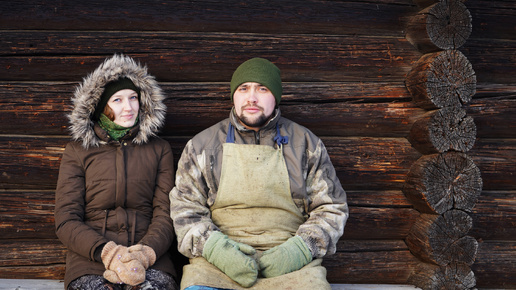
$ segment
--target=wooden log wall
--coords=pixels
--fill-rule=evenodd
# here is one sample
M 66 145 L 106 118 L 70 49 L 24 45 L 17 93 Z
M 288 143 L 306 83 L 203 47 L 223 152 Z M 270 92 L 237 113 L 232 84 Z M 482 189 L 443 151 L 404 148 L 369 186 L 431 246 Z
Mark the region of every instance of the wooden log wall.
M 255 56 L 267 57 L 281 68 L 285 85 L 282 106 L 283 115 L 309 128 L 323 139 L 348 196 L 350 216 L 336 254 L 325 260 L 330 283 L 403 284 L 421 284 L 433 277 L 454 276 L 463 282 L 463 288 L 516 288 L 516 187 L 514 173 L 516 158 L 516 68 L 515 3 L 509 0 L 468 0 L 453 7 L 468 7 L 457 13 L 470 13 L 472 31 L 453 37 L 453 47 L 431 37 L 452 31 L 432 29 L 419 45 L 413 45 L 429 16 L 421 13 L 437 2 L 429 0 L 331 1 L 123 1 L 63 1 L 31 0 L 3 2 L 0 20 L 0 183 L 0 278 L 63 278 L 65 249 L 56 238 L 53 225 L 54 193 L 59 165 L 64 146 L 69 140 L 66 116 L 74 88 L 85 75 L 114 53 L 124 53 L 147 65 L 151 73 L 157 77 L 167 96 L 167 121 L 161 135 L 171 143 L 177 161 L 186 141 L 196 133 L 227 116 L 231 106 L 228 96 L 231 73 L 242 61 Z M 449 201 L 453 204 L 464 204 L 463 209 L 447 208 L 438 214 L 429 209 L 433 203 L 402 191 L 412 178 L 411 169 L 415 164 L 460 164 L 454 169 L 483 182 L 480 192 L 464 181 L 465 199 Z M 438 109 L 428 105 L 433 101 L 414 101 L 412 92 L 421 90 L 421 83 L 404 83 L 414 68 L 441 68 L 452 59 L 465 69 L 464 78 L 448 79 L 445 70 L 433 76 L 421 74 L 436 94 L 434 100 L 444 100 L 446 105 Z M 456 230 L 459 247 L 477 254 L 464 261 L 463 255 L 450 256 L 448 267 L 438 265 L 443 257 L 433 242 L 443 238 L 437 225 Z M 438 155 L 443 160 L 424 163 L 422 158 Z M 455 90 L 454 99 L 437 97 Z M 448 27 L 461 26 L 462 17 Z M 442 279 L 439 287 L 446 287 L 450 282 Z

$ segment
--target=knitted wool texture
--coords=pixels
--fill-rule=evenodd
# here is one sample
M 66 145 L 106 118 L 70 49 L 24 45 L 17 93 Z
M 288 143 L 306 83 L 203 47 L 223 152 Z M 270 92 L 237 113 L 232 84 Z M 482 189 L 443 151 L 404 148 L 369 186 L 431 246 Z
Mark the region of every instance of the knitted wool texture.
M 281 72 L 279 68 L 268 60 L 261 58 L 253 58 L 246 61 L 237 68 L 233 74 L 230 85 L 231 91 L 231 100 L 233 100 L 233 96 L 236 89 L 242 84 L 248 82 L 254 82 L 262 84 L 270 90 L 274 96 L 276 101 L 276 106 L 278 106 L 280 102 L 282 94 L 282 89 Z

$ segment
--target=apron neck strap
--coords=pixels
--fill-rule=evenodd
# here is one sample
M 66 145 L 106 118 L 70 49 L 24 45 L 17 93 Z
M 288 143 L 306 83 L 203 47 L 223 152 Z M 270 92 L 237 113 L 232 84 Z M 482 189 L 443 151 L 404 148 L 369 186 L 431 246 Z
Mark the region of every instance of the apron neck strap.
M 276 131 L 277 131 L 276 135 L 273 140 L 277 143 L 278 147 L 282 147 L 280 146 L 282 145 L 288 144 L 289 139 L 288 136 L 283 136 L 280 134 L 279 123 L 276 123 Z M 235 142 L 235 138 L 234 127 L 231 122 L 229 122 L 228 131 L 226 139 L 226 143 L 233 143 Z
M 229 122 L 228 131 L 226 139 L 226 143 L 234 143 L 235 139 L 234 127 L 231 122 Z
M 288 136 L 283 136 L 280 134 L 279 123 L 280 122 L 276 123 L 276 128 L 277 132 L 276 135 L 273 140 L 277 143 L 278 147 L 282 147 L 280 146 L 282 145 L 288 144 Z

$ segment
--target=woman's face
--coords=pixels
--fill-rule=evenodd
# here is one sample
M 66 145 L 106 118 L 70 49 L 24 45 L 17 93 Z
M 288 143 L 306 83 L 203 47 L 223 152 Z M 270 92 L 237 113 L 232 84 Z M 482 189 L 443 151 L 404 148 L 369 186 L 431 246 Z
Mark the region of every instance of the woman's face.
M 107 104 L 112 110 L 114 115 L 114 119 L 113 122 L 118 125 L 125 127 L 131 127 L 135 124 L 139 111 L 139 105 L 138 94 L 134 90 L 128 89 L 124 89 L 117 92 L 111 96 Z

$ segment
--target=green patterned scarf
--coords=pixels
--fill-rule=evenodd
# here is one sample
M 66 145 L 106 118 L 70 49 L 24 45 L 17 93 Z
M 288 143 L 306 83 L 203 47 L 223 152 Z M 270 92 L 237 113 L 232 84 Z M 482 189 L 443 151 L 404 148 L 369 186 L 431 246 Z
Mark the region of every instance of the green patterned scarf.
M 127 134 L 128 131 L 134 127 L 134 125 L 131 127 L 124 127 L 117 124 L 110 120 L 106 115 L 102 113 L 100 116 L 99 121 L 99 125 L 100 125 L 102 129 L 106 130 L 106 131 L 112 139 L 118 141 Z M 138 116 L 135 122 L 135 126 L 138 122 Z

